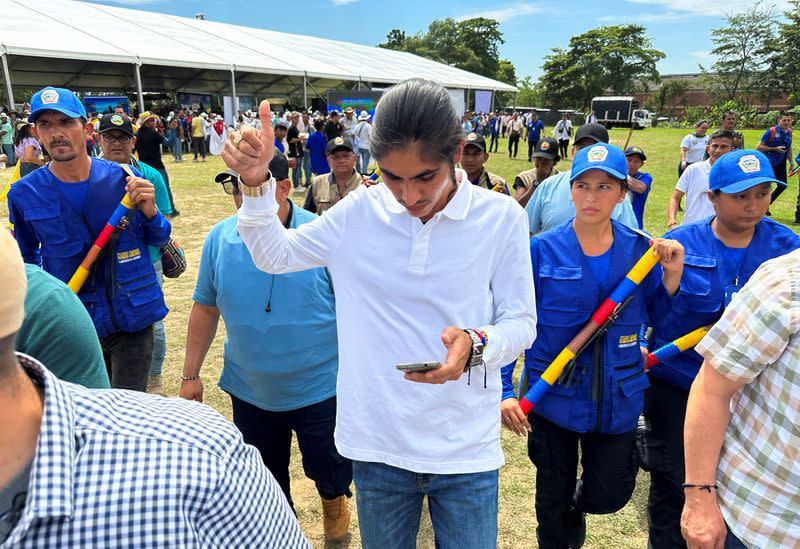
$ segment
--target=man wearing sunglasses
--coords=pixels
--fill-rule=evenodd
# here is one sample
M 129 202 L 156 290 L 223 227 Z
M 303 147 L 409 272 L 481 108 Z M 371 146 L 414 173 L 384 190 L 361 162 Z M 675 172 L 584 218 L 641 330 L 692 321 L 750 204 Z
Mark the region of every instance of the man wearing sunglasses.
M 257 269 L 238 232 L 236 214 L 214 226 L 205 240 L 190 315 L 180 397 L 203 402 L 203 388 L 200 371 L 221 316 L 227 328 L 223 369 L 218 385 L 231 396 L 234 423 L 242 433 L 245 441 L 258 449 L 265 464 L 278 482 L 291 505 L 289 466 L 292 434 L 296 434 L 306 475 L 314 481 L 322 501 L 324 530 L 327 541 L 343 539 L 348 531 L 350 513 L 347 502 L 352 474 L 351 461 L 339 455 L 334 444 L 338 351 L 334 296 L 328 270 L 320 268 L 272 276 Z M 277 148 L 268 168 L 277 181 L 278 217 L 286 228 L 294 228 L 315 219 L 316 215 L 295 206 L 289 198 L 292 187 L 287 158 Z M 225 171 L 215 178 L 231 196 L 238 211 L 242 203 L 237 174 Z
M 152 183 L 155 190 L 155 202 L 158 209 L 169 220 L 173 211 L 166 185 L 160 172 L 146 163 L 140 161 L 133 156 L 136 139 L 130 119 L 124 114 L 104 115 L 100 120 L 98 128 L 99 142 L 103 158 L 121 164 L 128 164 L 139 170 L 143 174 L 144 178 Z M 162 380 L 162 372 L 167 350 L 166 335 L 163 318 L 153 324 L 154 337 L 153 354 L 148 374 L 147 393 L 165 395 Z M 154 246 L 148 246 L 150 255 L 159 285 L 163 287 L 163 273 L 161 248 Z

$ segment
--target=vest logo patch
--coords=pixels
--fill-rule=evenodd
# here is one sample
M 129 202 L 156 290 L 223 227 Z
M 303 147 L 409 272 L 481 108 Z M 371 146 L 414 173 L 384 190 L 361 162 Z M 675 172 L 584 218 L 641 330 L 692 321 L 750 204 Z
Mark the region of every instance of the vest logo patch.
M 629 335 L 624 335 L 619 337 L 619 341 L 618 348 L 627 348 L 632 347 L 638 344 L 638 334 L 633 334 Z
M 608 151 L 605 147 L 601 146 L 593 146 L 588 152 L 587 156 L 589 162 L 601 162 L 605 160 L 608 155 Z
M 140 249 L 136 248 L 131 250 L 117 253 L 118 263 L 125 263 L 141 259 L 141 254 Z
M 754 173 L 760 171 L 760 162 L 758 158 L 754 155 L 745 155 L 740 158 L 738 164 L 743 173 Z
M 43 104 L 52 104 L 57 103 L 59 99 L 59 95 L 57 91 L 53 89 L 44 90 L 41 95 L 41 99 Z

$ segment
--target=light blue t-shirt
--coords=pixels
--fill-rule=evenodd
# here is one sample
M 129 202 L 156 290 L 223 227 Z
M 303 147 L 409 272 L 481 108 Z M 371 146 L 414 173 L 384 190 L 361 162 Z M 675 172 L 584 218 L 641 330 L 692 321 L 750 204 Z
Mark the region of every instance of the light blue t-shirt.
M 228 333 L 224 343 L 224 366 L 219 382 L 220 388 L 242 400 L 268 411 L 288 411 L 318 403 L 334 396 L 338 366 L 338 347 L 333 289 L 327 269 L 319 268 L 279 275 L 267 274 L 257 269 L 236 228 L 237 214 L 215 225 L 204 242 L 198 277 L 193 298 L 196 303 L 219 308 Z M 292 207 L 290 226 L 295 227 L 313 220 L 317 216 L 298 207 Z M 269 302 L 270 312 L 265 311 Z
M 548 178 L 539 185 L 527 205 L 526 210 L 529 220 L 530 232 L 536 234 L 545 232 L 566 222 L 575 216 L 575 211 L 570 192 L 570 171 L 559 173 Z M 635 230 L 639 228 L 630 200 L 626 194 L 625 200 L 616 206 L 612 212 L 611 218 Z
M 158 209 L 162 214 L 167 215 L 172 214 L 172 207 L 169 198 L 167 189 L 162 175 L 154 168 L 143 162 L 137 161 L 135 165 L 141 171 L 144 178 L 153 184 L 155 192 L 155 202 Z M 148 246 L 152 262 L 154 263 L 160 260 L 162 255 L 159 247 Z

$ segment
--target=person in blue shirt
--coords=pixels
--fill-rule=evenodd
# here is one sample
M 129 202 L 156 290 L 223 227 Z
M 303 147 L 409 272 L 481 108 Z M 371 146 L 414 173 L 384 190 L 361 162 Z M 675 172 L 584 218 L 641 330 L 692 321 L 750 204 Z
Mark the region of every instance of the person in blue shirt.
M 275 124 L 275 137 L 274 141 L 275 147 L 282 153 L 286 153 L 285 148 L 284 141 L 287 135 L 288 129 L 288 123 L 283 119 L 278 119 Z
M 528 144 L 528 162 L 532 162 L 532 156 L 534 149 L 541 138 L 542 133 L 544 133 L 545 129 L 543 122 L 538 117 L 538 113 L 532 110 L 529 122 L 526 125 L 526 137 Z
M 644 152 L 640 147 L 633 146 L 627 148 L 625 151 L 628 167 L 628 184 L 633 211 L 636 217 L 639 230 L 644 229 L 643 219 L 645 204 L 651 188 L 652 180 L 652 176 L 648 173 L 640 171 L 647 158 Z
M 50 163 L 16 182 L 8 193 L 10 218 L 24 261 L 38 265 L 63 282 L 68 282 L 125 194 L 138 206 L 117 238 L 110 240 L 107 248 L 94 265 L 88 279 L 78 294 L 91 317 L 102 347 L 112 387 L 145 391 L 153 349 L 153 323 L 166 317 L 167 309 L 150 257 L 148 246 L 162 247 L 169 239 L 171 226 L 156 206 L 154 186 L 134 168 L 132 178 L 115 162 L 89 157 L 85 145 L 87 130 L 83 103 L 68 89 L 47 87 L 32 96 L 29 121 L 33 122 L 40 140 L 53 159 Z
M 719 319 L 728 303 L 764 261 L 787 254 L 800 247 L 800 238 L 788 228 L 765 217 L 770 201 L 772 185 L 786 186 L 774 176 L 769 161 L 765 155 L 753 150 L 737 150 L 722 156 L 711 169 L 709 197 L 717 213 L 704 221 L 677 227 L 663 236 L 682 243 L 686 254 L 680 290 L 675 296 L 660 294 L 654 302 L 651 324 L 654 330 L 651 348 L 656 349 L 702 326 L 709 326 Z M 649 426 L 639 442 L 647 459 L 641 464 L 651 475 L 648 509 L 650 547 L 655 549 L 687 547 L 681 535 L 680 520 L 684 502 L 684 462 L 683 429 L 689 390 L 704 359 L 693 350 L 688 350 L 650 369 L 651 387 L 646 391 L 644 413 Z
M 489 123 L 490 139 L 489 152 L 497 152 L 499 144 L 499 127 L 500 123 L 499 112 L 491 113 Z
M 189 322 L 186 351 L 180 396 L 202 402 L 203 390 L 200 371 L 208 349 L 215 336 L 219 317 L 223 317 L 227 330 L 224 346 L 224 363 L 219 386 L 231 396 L 234 423 L 242 433 L 245 441 L 255 446 L 291 504 L 289 465 L 292 433 L 296 433 L 306 475 L 313 480 L 322 499 L 325 536 L 330 541 L 342 539 L 347 534 L 350 514 L 347 503 L 352 475 L 352 463 L 338 454 L 334 444 L 338 352 L 335 303 L 330 277 L 326 269 L 318 268 L 281 275 L 271 275 L 257 269 L 237 230 L 238 215 L 234 215 L 213 226 L 204 244 Z M 316 215 L 294 205 L 288 197 L 291 187 L 287 158 L 277 150 L 268 168 L 277 181 L 278 215 L 288 229 L 315 220 Z M 236 175 L 226 171 L 217 177 L 238 208 L 242 202 Z
M 327 160 L 327 142 L 325 134 L 323 131 L 324 121 L 317 119 L 314 122 L 314 127 L 316 131 L 310 134 L 307 141 L 306 146 L 309 152 L 311 168 L 314 175 L 329 174 L 331 170 Z
M 623 151 L 613 145 L 598 143 L 577 151 L 570 175 L 571 197 L 575 204 L 575 217 L 549 232 L 532 237 L 530 246 L 536 295 L 537 339 L 525 353 L 525 378 L 533 383 L 592 316 L 597 308 L 626 276 L 633 264 L 645 253 L 659 253 L 663 275 L 651 271 L 634 290 L 628 303 L 610 327 L 582 352 L 526 418 L 518 404 L 512 380 L 514 362 L 502 369 L 501 424 L 519 436 L 528 435 L 528 455 L 537 469 L 536 488 L 537 540 L 542 549 L 580 548 L 585 538 L 585 513 L 604 514 L 616 512 L 628 502 L 634 488 L 637 469 L 634 434 L 648 384 L 638 339 L 641 323 L 648 321 L 648 307 L 656 295 L 670 296 L 678 292 L 683 266 L 683 248 L 677 241 L 664 239 L 653 240 L 654 252 L 650 252 L 650 238 L 611 219 L 613 208 L 623 200 L 627 191 L 627 164 Z M 579 450 L 583 472 L 576 484 Z
M 530 231 L 531 235 L 545 232 L 566 222 L 575 216 L 575 208 L 571 199 L 570 172 L 566 171 L 552 176 L 543 181 L 537 188 L 525 207 L 529 219 Z M 599 124 L 591 123 L 580 126 L 576 133 L 572 149 L 573 157 L 580 150 L 588 146 L 598 143 L 609 143 L 608 129 Z M 622 202 L 616 205 L 612 213 L 612 218 L 629 227 L 634 229 L 638 228 L 638 222 L 632 208 L 630 199 L 626 196 Z
M 794 169 L 794 162 L 792 158 L 792 113 L 783 110 L 779 115 L 776 125 L 766 130 L 759 142 L 756 149 L 766 155 L 773 170 L 776 179 L 784 183 L 783 187 L 778 186 L 773 191 L 771 202 L 775 201 L 785 189 L 788 182 L 787 173 L 787 159 L 790 164 L 790 169 Z M 800 190 L 795 213 L 795 224 L 800 223 Z

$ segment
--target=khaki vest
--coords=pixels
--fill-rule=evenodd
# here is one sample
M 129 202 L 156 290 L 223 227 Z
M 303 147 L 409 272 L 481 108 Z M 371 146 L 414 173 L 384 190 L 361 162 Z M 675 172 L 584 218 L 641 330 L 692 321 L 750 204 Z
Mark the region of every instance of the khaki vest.
M 535 189 L 541 182 L 536 179 L 536 168 L 519 173 L 516 177 L 518 178 L 525 184 L 526 188 L 530 188 L 532 185 Z M 550 176 L 553 176 L 559 172 L 554 168 L 551 172 Z
M 340 195 L 339 187 L 334 180 L 333 173 L 319 175 L 315 176 L 312 180 L 311 192 L 316 206 L 316 214 L 321 215 L 339 201 L 350 192 L 358 188 L 362 183 L 362 176 L 354 170 L 353 174 L 346 184 L 344 195 Z
M 500 176 L 493 174 L 489 172 L 484 169 L 478 181 L 477 186 L 490 190 L 494 189 L 498 185 L 505 186 L 505 182 Z

